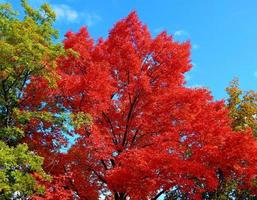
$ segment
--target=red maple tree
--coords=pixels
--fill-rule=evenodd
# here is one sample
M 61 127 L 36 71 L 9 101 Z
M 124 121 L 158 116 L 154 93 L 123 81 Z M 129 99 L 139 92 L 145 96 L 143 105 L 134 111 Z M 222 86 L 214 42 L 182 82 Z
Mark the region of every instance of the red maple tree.
M 75 132 L 81 136 L 68 152 L 63 154 L 50 154 L 45 160 L 58 160 L 58 164 L 51 166 L 51 174 L 56 175 L 66 174 L 70 184 L 65 185 L 82 199 L 96 199 L 100 196 L 110 199 L 122 200 L 129 199 L 156 199 L 167 190 L 177 187 L 191 198 L 200 199 L 202 194 L 207 191 L 214 191 L 218 186 L 221 179 L 228 181 L 232 179 L 237 181 L 242 189 L 246 188 L 250 193 L 256 193 L 257 189 L 254 183 L 257 173 L 257 146 L 250 130 L 242 133 L 232 131 L 229 117 L 223 101 L 214 101 L 208 90 L 201 88 L 189 88 L 185 86 L 184 73 L 190 70 L 190 42 L 179 43 L 173 40 L 165 31 L 153 38 L 145 25 L 140 22 L 134 11 L 128 17 L 118 22 L 110 32 L 107 39 L 101 39 L 95 44 L 84 27 L 78 33 L 68 32 L 64 41 L 64 49 L 71 49 L 78 54 L 70 53 L 66 56 L 59 57 L 57 71 L 60 77 L 57 89 L 46 86 L 43 80 L 35 79 L 28 88 L 28 94 L 36 87 L 41 86 L 41 91 L 33 90 L 33 94 L 28 100 L 29 104 L 33 104 L 57 102 L 73 113 L 83 112 L 91 115 L 93 119 L 92 125 L 81 126 Z

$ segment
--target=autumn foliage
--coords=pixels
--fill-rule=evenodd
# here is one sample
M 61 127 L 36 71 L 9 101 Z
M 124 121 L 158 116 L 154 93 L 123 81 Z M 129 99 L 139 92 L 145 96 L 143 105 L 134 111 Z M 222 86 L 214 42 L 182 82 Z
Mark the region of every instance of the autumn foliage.
M 65 177 L 65 181 L 55 181 L 56 185 L 65 184 L 62 188 L 66 191 L 71 192 L 81 199 L 97 199 L 101 196 L 107 199 L 156 199 L 162 194 L 176 187 L 192 199 L 201 199 L 207 192 L 211 193 L 217 189 L 222 181 L 236 180 L 240 189 L 245 190 L 252 194 L 256 193 L 257 159 L 257 149 L 256 142 L 250 129 L 240 132 L 234 132 L 231 127 L 231 121 L 223 101 L 214 101 L 209 91 L 202 88 L 189 88 L 185 86 L 184 73 L 190 70 L 190 42 L 181 43 L 174 41 L 172 37 L 165 32 L 160 33 L 157 37 L 152 37 L 147 27 L 140 22 L 136 13 L 132 12 L 129 16 L 117 23 L 112 29 L 106 39 L 100 39 L 95 43 L 84 27 L 78 33 L 68 32 L 63 43 L 68 54 L 58 58 L 58 65 L 56 69 L 58 79 L 56 87 L 49 87 L 45 79 L 37 77 L 33 78 L 24 95 L 23 109 L 40 106 L 43 101 L 46 110 L 52 112 L 65 108 L 67 112 L 91 114 L 92 120 L 92 125 L 84 124 L 77 126 L 75 132 L 80 136 L 75 144 L 65 153 L 60 153 L 42 150 L 41 155 L 47 155 L 45 159 L 45 170 L 55 177 Z M 46 143 L 41 141 L 43 137 L 37 132 L 34 136 L 27 137 L 26 141 L 40 153 L 41 149 Z M 51 193 L 52 183 L 44 199 L 57 199 L 58 190 Z M 57 129 L 56 137 L 61 134 L 61 130 Z

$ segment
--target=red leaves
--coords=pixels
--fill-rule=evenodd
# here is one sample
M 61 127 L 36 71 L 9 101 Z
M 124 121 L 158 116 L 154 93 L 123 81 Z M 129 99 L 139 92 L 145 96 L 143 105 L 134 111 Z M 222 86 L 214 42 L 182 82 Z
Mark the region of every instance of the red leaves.
M 83 112 L 91 114 L 94 120 L 92 126 L 79 129 L 78 133 L 81 137 L 65 156 L 60 165 L 68 168 L 73 184 L 68 186 L 84 198 L 89 195 L 100 193 L 106 197 L 110 195 L 122 197 L 127 196 L 133 199 L 144 199 L 153 198 L 162 189 L 168 190 L 175 186 L 179 187 L 190 196 L 197 199 L 202 192 L 215 190 L 219 181 L 216 171 L 222 171 L 226 179 L 234 178 L 241 181 L 243 187 L 249 187 L 253 193 L 256 189 L 252 185 L 252 180 L 257 176 L 256 161 L 256 155 L 257 151 L 256 142 L 250 133 L 234 133 L 230 127 L 230 119 L 222 101 L 214 102 L 208 90 L 186 88 L 184 84 L 184 73 L 191 68 L 190 59 L 190 46 L 188 42 L 180 44 L 174 41 L 165 32 L 152 39 L 146 26 L 139 21 L 134 11 L 126 18 L 118 22 L 110 32 L 109 37 L 95 44 L 84 27 L 77 33 L 68 32 L 64 41 L 64 48 L 74 50 L 76 54 L 72 52 L 58 60 L 57 71 L 60 77 L 57 88 L 50 93 L 49 99 L 58 96 L 59 102 L 71 112 Z M 88 199 L 98 199 L 94 196 Z
M 52 181 L 51 182 L 47 181 L 42 181 L 42 184 L 44 184 L 44 195 L 37 195 L 32 197 L 32 199 L 37 200 L 45 200 L 43 199 L 50 200 L 58 200 L 60 199 L 65 200 L 69 200 L 74 199 L 72 198 L 76 196 L 75 195 L 72 190 L 68 189 L 69 181 L 68 183 L 67 177 L 63 176 L 58 176 L 60 177 L 53 177 Z
M 64 96 L 64 101 L 67 101 L 67 99 L 72 97 L 72 101 L 66 102 L 67 106 L 71 106 L 73 110 L 80 110 L 89 112 L 92 114 L 105 108 L 106 103 L 110 101 L 112 93 L 114 92 L 112 87 L 109 84 L 107 87 L 106 83 L 110 83 L 109 68 L 109 64 L 103 58 L 105 50 L 103 45 L 101 41 L 97 44 L 93 46 L 93 40 L 89 37 L 88 33 L 84 27 L 77 33 L 68 33 L 67 38 L 64 42 L 64 46 L 66 50 L 71 49 L 77 53 L 70 53 L 69 56 L 59 58 L 58 73 L 62 77 L 58 84 L 60 91 L 60 95 Z

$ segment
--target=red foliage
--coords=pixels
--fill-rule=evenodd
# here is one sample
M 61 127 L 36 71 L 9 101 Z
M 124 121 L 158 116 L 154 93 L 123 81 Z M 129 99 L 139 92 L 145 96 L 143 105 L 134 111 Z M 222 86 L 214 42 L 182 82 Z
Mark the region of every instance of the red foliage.
M 63 158 L 59 166 L 66 167 L 72 181 L 69 187 L 83 199 L 96 199 L 100 193 L 108 198 L 123 199 L 127 197 L 134 199 L 147 199 L 154 198 L 160 191 L 169 189 L 177 185 L 192 198 L 198 199 L 202 192 L 215 190 L 219 183 L 218 173 L 222 172 L 222 177 L 226 180 L 232 178 L 241 183 L 240 187 L 246 187 L 252 192 L 256 192 L 253 181 L 257 174 L 257 145 L 250 131 L 243 133 L 233 132 L 230 127 L 230 119 L 222 101 L 214 101 L 206 89 L 198 88 L 186 88 L 183 74 L 191 68 L 190 59 L 190 42 L 180 43 L 176 42 L 165 32 L 159 34 L 156 38 L 152 38 L 146 26 L 139 21 L 136 13 L 132 12 L 128 17 L 118 22 L 110 32 L 106 40 L 101 39 L 95 44 L 88 34 L 87 30 L 83 28 L 77 33 L 67 32 L 64 44 L 65 49 L 73 49 L 78 55 L 72 53 L 59 59 L 57 71 L 61 78 L 58 82 L 58 90 L 49 93 L 48 100 L 51 96 L 59 97 L 58 101 L 72 112 L 83 112 L 91 114 L 93 118 L 93 125 L 79 130 L 81 137 Z M 57 169 L 52 173 L 60 173 Z
M 69 188 L 69 181 L 68 177 L 64 176 L 53 177 L 52 180 L 53 181 L 43 181 L 42 177 L 35 175 L 35 177 L 41 185 L 44 185 L 44 195 L 36 195 L 32 197 L 31 198 L 31 199 L 36 200 L 45 200 L 43 199 L 50 200 L 58 200 L 60 199 L 65 200 L 69 200 L 73 199 L 74 196 L 75 198 L 75 193 L 70 189 Z

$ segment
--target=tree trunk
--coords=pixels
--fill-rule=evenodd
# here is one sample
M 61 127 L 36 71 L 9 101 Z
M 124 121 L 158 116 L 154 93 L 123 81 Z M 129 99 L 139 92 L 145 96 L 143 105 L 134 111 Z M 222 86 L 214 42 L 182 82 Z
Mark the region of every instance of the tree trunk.
M 126 200 L 126 196 L 127 196 L 125 193 L 115 192 L 114 196 L 114 200 Z

